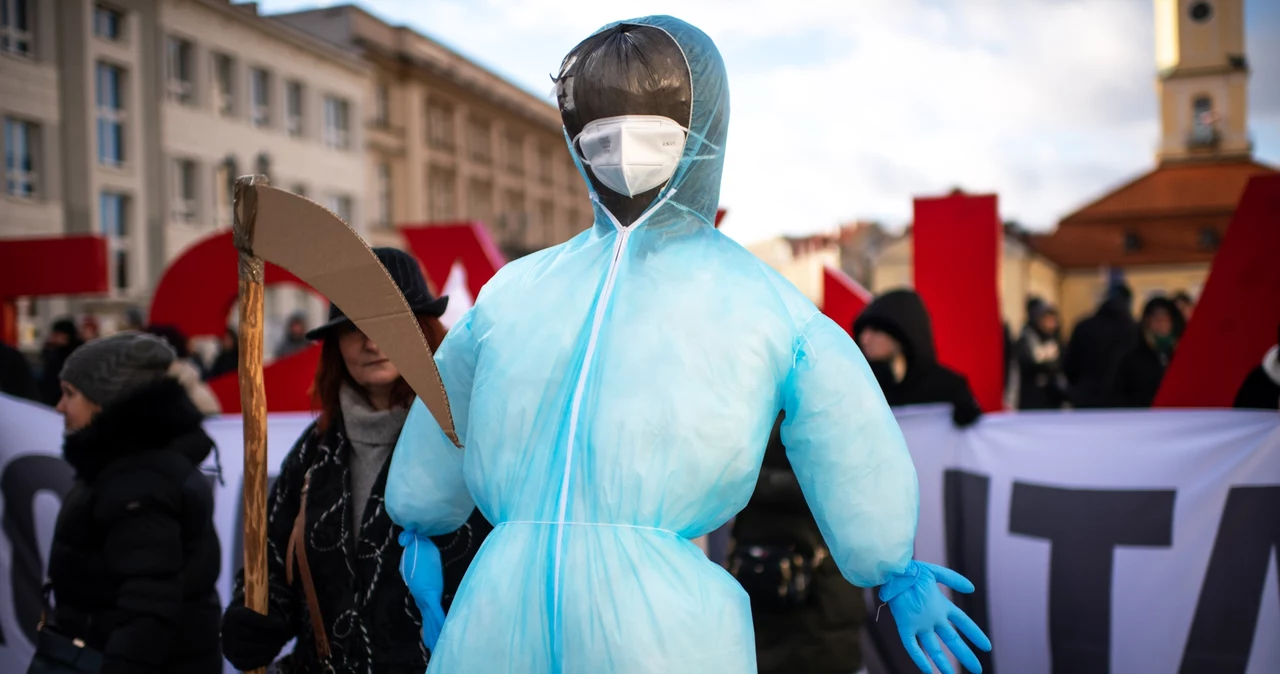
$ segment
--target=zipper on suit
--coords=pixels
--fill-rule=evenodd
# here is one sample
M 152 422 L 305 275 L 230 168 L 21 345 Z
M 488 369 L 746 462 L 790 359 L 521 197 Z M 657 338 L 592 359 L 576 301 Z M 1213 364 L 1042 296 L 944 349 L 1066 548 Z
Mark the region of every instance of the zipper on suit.
M 621 259 L 631 233 L 662 205 L 676 193 L 673 189 L 648 209 L 628 227 L 624 227 L 607 208 L 601 208 L 614 225 L 617 236 L 609 269 L 596 306 L 586 349 L 571 402 L 564 473 L 558 498 L 557 515 L 557 529 L 553 563 L 553 630 L 557 629 L 560 595 L 561 557 L 569 491 L 580 409 L 604 317 L 616 282 Z

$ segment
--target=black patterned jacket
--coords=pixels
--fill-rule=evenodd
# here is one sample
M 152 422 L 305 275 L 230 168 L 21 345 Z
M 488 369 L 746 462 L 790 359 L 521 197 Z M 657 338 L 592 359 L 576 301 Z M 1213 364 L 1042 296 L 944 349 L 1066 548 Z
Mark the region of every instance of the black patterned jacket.
M 268 557 L 271 613 L 278 613 L 292 626 L 297 640 L 288 670 L 319 673 L 313 633 L 299 574 L 295 573 L 292 586 L 286 582 L 285 554 L 298 509 L 304 475 L 311 471 L 306 518 L 306 551 L 331 649 L 331 663 L 336 674 L 422 674 L 430 657 L 421 641 L 421 617 L 398 569 L 402 549 L 397 540 L 401 529 L 388 517 L 383 503 L 390 457 L 380 472 L 365 508 L 358 541 L 353 539 L 349 462 L 351 448 L 340 421 L 321 434 L 313 423 L 286 457 L 268 498 Z M 444 607 L 446 611 L 473 557 L 492 527 L 477 511 L 458 531 L 431 539 L 438 545 L 444 565 Z M 243 571 L 235 580 L 233 603 L 243 603 Z

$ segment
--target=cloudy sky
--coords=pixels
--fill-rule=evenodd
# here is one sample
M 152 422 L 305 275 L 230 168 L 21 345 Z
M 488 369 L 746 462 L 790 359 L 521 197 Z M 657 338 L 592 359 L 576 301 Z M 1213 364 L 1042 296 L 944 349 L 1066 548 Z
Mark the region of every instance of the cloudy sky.
M 743 242 L 774 235 L 826 231 L 852 219 L 874 219 L 896 228 L 909 221 L 912 196 L 943 193 L 953 187 L 998 193 L 1003 217 L 1040 230 L 1109 188 L 1152 167 L 1158 132 L 1154 79 L 1153 0 L 481 0 L 361 0 L 358 4 L 389 22 L 411 26 L 550 101 L 550 79 L 564 54 L 598 27 L 613 20 L 649 14 L 671 13 L 700 27 L 718 43 L 730 75 L 732 114 L 722 195 L 726 231 Z M 1280 1 L 1246 0 L 1247 48 L 1251 67 L 1250 120 L 1257 158 L 1277 165 L 1280 159 Z M 263 0 L 261 11 L 271 13 L 342 3 L 319 0 Z

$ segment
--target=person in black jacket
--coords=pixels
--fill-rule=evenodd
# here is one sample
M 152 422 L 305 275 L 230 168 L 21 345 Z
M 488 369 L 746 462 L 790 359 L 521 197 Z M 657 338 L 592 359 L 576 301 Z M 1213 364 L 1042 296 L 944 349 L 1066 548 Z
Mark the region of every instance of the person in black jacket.
M 71 353 L 83 343 L 74 322 L 69 319 L 61 319 L 54 322 L 41 354 L 42 367 L 40 385 L 41 398 L 49 405 L 56 405 L 62 396 L 60 375 L 63 365 Z
M 1280 410 L 1280 334 L 1277 335 L 1277 343 L 1268 350 L 1259 365 L 1251 371 L 1239 388 L 1233 404 L 1235 408 L 1265 409 L 1273 411 Z
M 218 634 L 221 609 L 216 587 L 220 571 L 220 548 L 213 520 L 213 490 L 209 479 L 199 468 L 215 447 L 201 427 L 202 418 L 179 383 L 165 375 L 175 355 L 162 340 L 140 333 L 122 333 L 89 342 L 70 355 L 62 369 L 62 396 L 57 407 L 67 427 L 63 454 L 77 475 L 58 516 L 49 559 L 49 577 L 56 606 L 51 623 L 56 630 L 104 654 L 104 674 L 172 672 L 215 674 L 222 671 Z
M 1033 298 L 1027 302 L 1028 320 L 1016 345 L 1016 360 L 1018 375 L 1018 410 L 1056 409 L 1061 408 L 1065 400 L 1065 380 L 1061 373 L 1061 346 L 1057 312 L 1052 306 L 1037 298 Z
M 204 379 L 208 381 L 224 374 L 237 372 L 239 356 L 237 333 L 229 326 L 219 340 L 219 350 L 212 363 L 205 372 Z
M 235 579 L 232 601 L 223 618 L 223 648 L 228 661 L 242 671 L 268 666 L 290 639 L 298 639 L 286 664 L 291 672 L 335 672 L 339 674 L 422 674 L 430 656 L 422 641 L 422 617 L 399 571 L 402 549 L 397 539 L 402 530 L 387 514 L 383 500 L 392 454 L 414 395 L 394 364 L 333 304 L 328 322 L 306 334 L 323 342 L 314 388 L 320 414 L 285 458 L 268 498 L 269 614 L 259 614 L 244 605 L 243 571 Z M 403 293 L 433 352 L 446 335 L 438 319 L 445 309 L 448 297 L 433 298 L 415 258 L 392 247 L 373 250 Z M 443 607 L 446 611 L 482 541 L 493 527 L 475 510 L 467 523 L 453 533 L 432 537 L 443 562 Z M 289 555 L 291 543 L 304 547 L 320 613 L 312 616 L 300 571 L 301 556 Z M 318 655 L 315 621 L 322 625 L 331 652 L 327 664 Z M 300 509 L 305 517 L 301 539 L 291 541 Z
M 44 402 L 41 397 L 38 383 L 33 375 L 26 359 L 21 352 L 5 343 L 0 341 L 0 393 L 37 402 Z
M 912 290 L 901 289 L 888 292 L 875 299 L 856 319 L 853 326 L 853 333 L 881 387 L 890 407 L 906 405 L 944 402 L 953 404 L 953 419 L 958 426 L 966 426 L 976 422 L 982 413 L 965 377 L 937 362 L 929 315 L 920 296 Z
M 1104 408 L 1112 404 L 1112 384 L 1119 359 L 1136 345 L 1138 333 L 1131 311 L 1132 293 L 1122 282 L 1110 286 L 1106 297 L 1095 314 L 1076 325 L 1068 344 L 1063 363 L 1063 371 L 1069 383 L 1069 399 L 1073 408 Z
M 853 674 L 863 667 L 860 630 L 865 623 L 867 613 L 862 591 L 848 582 L 828 555 L 820 532 L 789 462 L 781 437 L 781 426 L 785 418 L 785 412 L 777 418 L 767 446 L 756 488 L 747 506 L 737 517 L 734 524 L 734 551 L 730 568 L 742 579 L 742 566 L 774 563 L 757 551 L 776 550 L 789 557 L 799 554 L 803 559 L 816 561 L 808 586 L 799 589 L 807 595 L 794 606 L 780 607 L 757 596 L 751 597 L 758 670 L 762 674 L 784 674 L 792 672 L 811 674 Z
M 1152 405 L 1185 326 L 1183 315 L 1172 300 L 1164 297 L 1157 297 L 1148 301 L 1143 310 L 1140 335 L 1137 344 L 1123 356 L 1117 366 L 1112 388 L 1114 406 L 1126 408 L 1146 408 Z

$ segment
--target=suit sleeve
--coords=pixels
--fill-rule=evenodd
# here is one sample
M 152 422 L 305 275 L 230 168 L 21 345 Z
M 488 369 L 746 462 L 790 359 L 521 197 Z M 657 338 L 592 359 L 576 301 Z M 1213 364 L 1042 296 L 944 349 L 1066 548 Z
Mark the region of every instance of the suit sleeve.
M 96 519 L 103 532 L 105 557 L 110 573 L 121 581 L 116 610 L 119 616 L 115 629 L 110 633 L 104 651 L 105 671 L 113 674 L 159 672 L 177 636 L 183 598 L 181 575 L 184 563 L 180 514 L 182 505 L 181 488 L 169 478 L 149 469 L 137 469 L 114 475 L 95 507 Z
M 307 439 L 317 432 L 314 425 L 307 429 L 287 455 L 268 495 L 267 508 L 267 554 L 269 594 L 268 612 L 277 615 L 294 630 L 294 637 L 299 631 L 299 621 L 304 618 L 299 610 L 299 595 L 286 579 L 285 555 L 299 507 L 304 474 L 309 462 L 306 453 Z M 244 605 L 244 570 L 237 571 L 233 584 L 231 605 Z M 285 638 L 281 646 L 289 640 Z
M 421 400 L 415 400 L 402 430 L 393 454 L 386 487 L 386 505 L 388 514 L 396 524 L 417 535 L 438 536 L 455 531 L 465 523 L 476 506 L 465 482 L 463 471 L 463 450 L 454 446 Z M 458 438 L 465 446 L 471 397 L 479 349 L 479 344 L 473 332 L 474 306 L 452 328 L 438 350 L 435 358 L 449 401 Z
M 855 585 L 867 588 L 882 584 L 890 574 L 904 571 L 912 555 L 918 512 L 918 487 L 915 469 L 900 430 L 865 360 L 847 333 L 823 315 L 815 314 L 802 329 L 795 348 L 794 364 L 783 387 L 785 417 L 780 434 L 795 475 L 833 557 L 845 578 Z

